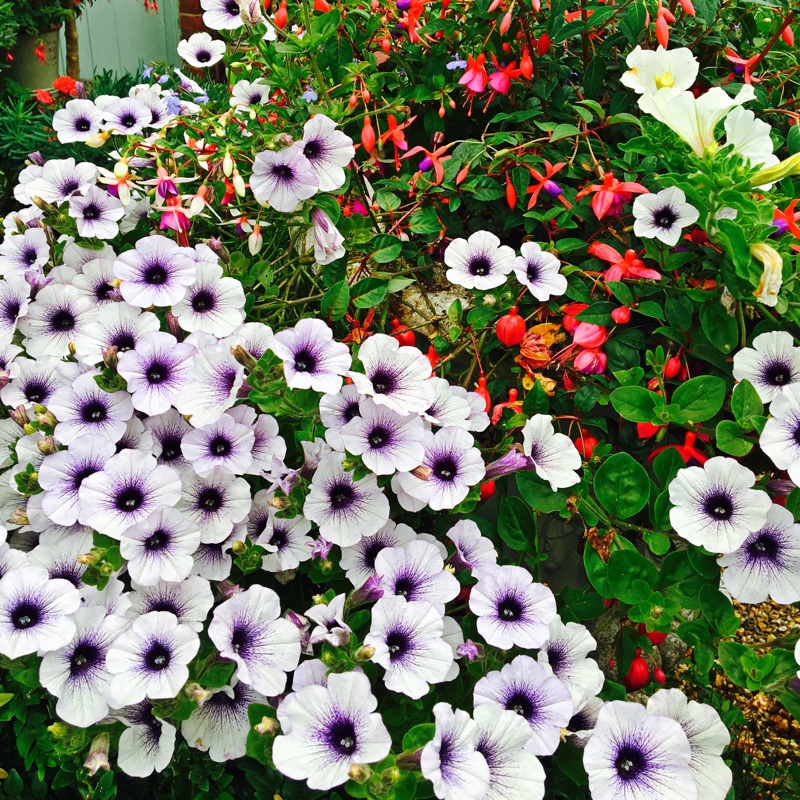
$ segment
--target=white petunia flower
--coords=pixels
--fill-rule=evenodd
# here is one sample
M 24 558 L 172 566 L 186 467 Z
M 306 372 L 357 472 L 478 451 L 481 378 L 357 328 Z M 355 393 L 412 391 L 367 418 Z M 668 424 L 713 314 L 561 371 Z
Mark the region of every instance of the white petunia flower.
M 447 279 L 452 283 L 471 289 L 486 290 L 495 288 L 505 283 L 507 276 L 514 266 L 515 255 L 513 249 L 500 243 L 500 239 L 493 233 L 486 231 L 476 231 L 467 239 L 457 238 L 450 243 L 444 252 L 444 262 L 449 268 L 446 273 Z
M 788 386 L 800 384 L 800 348 L 794 346 L 794 337 L 788 331 L 769 331 L 755 337 L 751 347 L 742 348 L 733 356 L 733 376 L 737 381 L 748 380 L 756 390 L 763 403 L 770 403 Z
M 520 249 L 521 255 L 515 258 L 513 270 L 520 284 L 526 287 L 537 300 L 544 302 L 551 298 L 563 295 L 567 288 L 567 278 L 559 272 L 561 263 L 552 253 L 543 251 L 540 245 L 534 242 L 524 242 Z
M 637 196 L 633 203 L 632 210 L 635 219 L 634 226 L 634 233 L 641 238 L 656 238 L 670 247 L 677 245 L 680 240 L 684 228 L 697 222 L 700 212 L 687 202 L 684 192 L 676 187 L 670 187 L 655 194 L 646 194 Z
M 525 423 L 523 430 L 523 451 L 533 462 L 537 475 L 550 484 L 552 491 L 572 486 L 581 480 L 576 471 L 580 468 L 582 460 L 573 442 L 565 435 L 554 431 L 551 416 L 536 414 Z
M 772 502 L 767 494 L 752 488 L 756 479 L 754 473 L 731 458 L 719 456 L 708 460 L 703 467 L 688 467 L 680 470 L 669 486 L 669 498 L 674 507 L 670 511 L 670 524 L 681 537 L 712 552 L 730 553 L 741 546 L 749 534 L 760 529 L 764 524 Z
M 654 50 L 643 50 L 638 44 L 625 60 L 630 69 L 621 76 L 621 83 L 639 94 L 655 94 L 659 89 L 670 88 L 676 91 L 684 91 L 690 89 L 695 82 L 699 69 L 699 63 L 689 48 L 679 48 L 668 50 L 661 46 Z

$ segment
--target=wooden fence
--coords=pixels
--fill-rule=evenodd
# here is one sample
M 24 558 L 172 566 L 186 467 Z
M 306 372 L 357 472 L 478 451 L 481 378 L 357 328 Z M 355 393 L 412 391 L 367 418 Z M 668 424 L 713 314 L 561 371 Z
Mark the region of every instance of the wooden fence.
M 158 13 L 150 13 L 145 10 L 142 0 L 95 0 L 78 21 L 81 68 L 82 76 L 89 77 L 105 70 L 111 70 L 120 75 L 124 73 L 137 73 L 142 65 L 155 60 L 179 64 L 176 48 L 180 37 L 178 25 L 178 0 L 160 0 Z M 65 73 L 65 47 L 62 34 L 59 62 L 59 74 Z

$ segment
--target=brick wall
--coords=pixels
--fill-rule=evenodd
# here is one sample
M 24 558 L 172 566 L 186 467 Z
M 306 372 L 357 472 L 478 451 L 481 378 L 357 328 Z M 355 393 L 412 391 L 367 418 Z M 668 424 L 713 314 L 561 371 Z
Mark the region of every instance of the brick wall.
M 181 38 L 187 38 L 193 34 L 207 29 L 203 23 L 202 17 L 203 11 L 200 0 L 179 0 L 179 21 Z

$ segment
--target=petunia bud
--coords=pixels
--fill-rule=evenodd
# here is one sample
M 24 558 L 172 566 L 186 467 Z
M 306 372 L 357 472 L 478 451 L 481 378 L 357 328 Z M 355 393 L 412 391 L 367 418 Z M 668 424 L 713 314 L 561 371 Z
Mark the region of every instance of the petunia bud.
M 101 769 L 108 771 L 111 767 L 108 756 L 110 741 L 110 735 L 107 733 L 100 733 L 94 738 L 87 758 L 83 765 L 89 772 L 89 774 L 93 776 Z
M 278 720 L 270 717 L 264 716 L 260 722 L 254 726 L 254 730 L 261 736 L 269 735 L 272 736 L 276 735 L 280 730 L 280 725 Z

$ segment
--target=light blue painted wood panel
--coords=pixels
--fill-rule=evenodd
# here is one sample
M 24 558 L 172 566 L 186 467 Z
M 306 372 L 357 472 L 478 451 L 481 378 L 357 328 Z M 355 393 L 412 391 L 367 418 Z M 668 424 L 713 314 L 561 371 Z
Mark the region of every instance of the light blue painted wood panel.
M 178 0 L 159 0 L 159 11 L 151 14 L 145 10 L 142 0 L 96 0 L 78 20 L 80 58 L 82 76 L 87 78 L 106 69 L 112 70 L 117 74 L 138 72 L 140 64 L 152 61 L 166 61 L 172 64 L 178 64 L 176 49 L 179 40 L 178 19 Z M 62 32 L 59 62 L 59 69 L 62 74 L 65 69 L 65 46 Z

